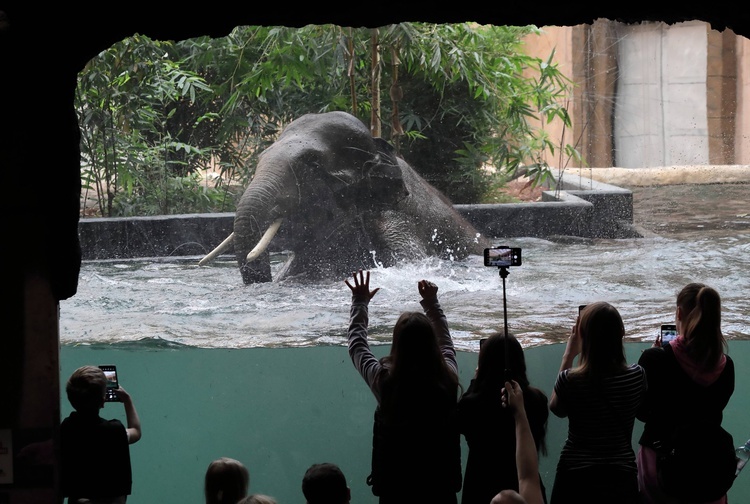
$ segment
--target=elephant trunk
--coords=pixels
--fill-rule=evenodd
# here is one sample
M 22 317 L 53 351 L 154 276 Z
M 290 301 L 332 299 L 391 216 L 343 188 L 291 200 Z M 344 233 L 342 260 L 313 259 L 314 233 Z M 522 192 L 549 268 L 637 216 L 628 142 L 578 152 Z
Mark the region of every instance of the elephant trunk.
M 286 154 L 279 149 L 271 148 L 262 155 L 255 176 L 238 203 L 234 224 L 234 242 L 236 256 L 244 284 L 248 284 L 272 281 L 268 247 L 279 228 L 283 217 L 289 214 L 299 197 L 296 184 L 290 183 L 293 179 L 291 171 L 278 159 Z M 284 166 L 283 170 L 273 168 Z M 289 192 L 290 187 L 295 190 Z

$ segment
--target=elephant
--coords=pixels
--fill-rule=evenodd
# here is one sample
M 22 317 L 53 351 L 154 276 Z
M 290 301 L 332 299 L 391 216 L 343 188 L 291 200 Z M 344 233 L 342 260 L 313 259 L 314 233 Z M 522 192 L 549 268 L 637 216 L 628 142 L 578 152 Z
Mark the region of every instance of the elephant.
M 202 265 L 233 245 L 243 282 L 249 284 L 292 278 L 314 280 L 341 278 L 361 269 L 392 266 L 402 261 L 410 261 L 432 256 L 460 260 L 472 254 L 480 255 L 489 242 L 457 211 L 446 197 L 417 173 L 384 139 L 372 136 L 367 126 L 353 115 L 340 111 L 302 115 L 287 125 L 273 144 L 260 154 L 254 176 L 238 202 L 235 214 L 233 232 L 222 244 L 200 261 Z M 268 246 L 282 226 L 290 257 L 273 279 Z

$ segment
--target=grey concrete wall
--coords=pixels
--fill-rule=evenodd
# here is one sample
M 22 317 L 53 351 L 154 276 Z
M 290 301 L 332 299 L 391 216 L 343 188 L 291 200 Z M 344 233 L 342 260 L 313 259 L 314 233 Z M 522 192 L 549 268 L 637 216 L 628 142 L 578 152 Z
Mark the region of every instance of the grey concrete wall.
M 456 209 L 462 214 L 484 235 L 499 239 L 511 237 L 545 237 L 622 238 L 640 236 L 632 227 L 632 193 L 628 190 L 579 176 L 565 175 L 561 178 L 560 192 L 546 191 L 540 203 L 455 205 Z M 216 214 L 198 214 L 127 218 L 100 218 L 82 219 L 79 224 L 79 233 L 84 260 L 98 260 L 146 257 L 201 256 L 211 251 L 232 232 L 234 213 Z M 282 228 L 270 246 L 271 250 L 281 250 L 285 235 Z

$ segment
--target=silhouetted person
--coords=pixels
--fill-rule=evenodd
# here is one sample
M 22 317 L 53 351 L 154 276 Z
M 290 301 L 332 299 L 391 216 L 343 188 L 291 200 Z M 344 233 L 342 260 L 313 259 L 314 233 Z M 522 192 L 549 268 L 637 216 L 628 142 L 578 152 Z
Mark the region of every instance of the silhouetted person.
M 337 465 L 330 463 L 318 463 L 309 467 L 304 476 L 302 482 L 302 491 L 307 504 L 348 504 L 351 498 L 351 494 L 345 476 L 341 470 Z
M 640 406 L 646 392 L 646 378 L 644 369 L 638 364 L 627 365 L 623 343 L 625 328 L 619 312 L 609 303 L 597 302 L 588 305 L 581 311 L 569 337 L 550 401 L 550 409 L 556 416 L 568 418 L 568 434 L 559 459 L 550 504 L 602 504 L 634 504 L 639 503 L 636 461 L 632 445 L 632 434 L 636 412 Z M 574 360 L 580 354 L 579 366 L 573 367 Z
M 461 485 L 460 435 L 457 424 L 456 412 L 459 384 L 455 351 L 446 320 L 437 298 L 438 286 L 426 280 L 418 281 L 418 287 L 424 312 L 403 312 L 394 326 L 390 354 L 379 361 L 372 353 L 367 340 L 368 304 L 379 289 L 369 290 L 370 273 L 359 272 L 353 276 L 354 285 L 346 282 L 352 292 L 351 314 L 348 335 L 349 352 L 355 367 L 372 391 L 378 403 L 374 417 L 372 467 L 368 483 L 372 485 L 373 494 L 380 497 L 380 504 L 422 502 L 434 504 L 455 504 Z
M 139 418 L 130 395 L 120 386 L 117 390 L 118 401 L 123 403 L 126 415 L 127 429 L 118 419 L 106 420 L 99 416 L 99 410 L 104 407 L 107 381 L 104 373 L 98 366 L 83 366 L 74 371 L 66 385 L 67 396 L 74 410 L 61 424 L 61 484 L 63 496 L 68 497 L 68 504 L 125 504 L 132 487 L 132 473 L 129 446 L 141 439 L 141 427 Z
M 678 335 L 676 339 L 664 345 L 657 339 L 653 347 L 644 351 L 638 362 L 645 369 L 648 380 L 648 392 L 637 418 L 645 423 L 642 435 L 639 440 L 638 467 L 641 497 L 644 504 L 684 502 L 678 499 L 671 500 L 660 488 L 656 468 L 656 446 L 666 447 L 673 432 L 684 422 L 701 422 L 722 425 L 723 411 L 732 396 L 735 386 L 735 370 L 733 361 L 726 353 L 726 341 L 721 330 L 721 302 L 719 294 L 716 290 L 701 283 L 689 283 L 678 293 L 676 301 L 676 324 Z M 727 499 L 726 495 L 714 501 L 699 500 L 693 493 L 695 503 L 724 503 Z M 702 467 L 696 471 L 703 477 L 710 477 L 710 467 Z
M 516 423 L 513 410 L 503 407 L 502 397 L 506 381 L 512 380 L 518 383 L 523 392 L 524 408 L 533 436 L 535 450 L 546 454 L 545 440 L 548 415 L 548 398 L 540 389 L 531 386 L 527 377 L 525 358 L 522 346 L 514 336 L 497 333 L 484 340 L 480 348 L 476 373 L 468 388 L 459 401 L 458 406 L 459 426 L 469 448 L 462 492 L 461 504 L 486 504 L 499 492 L 506 489 L 518 490 L 516 459 Z M 506 354 L 507 352 L 508 375 L 506 376 Z
M 206 470 L 204 482 L 204 488 L 205 504 L 236 504 L 242 499 L 247 497 L 250 483 L 249 471 L 242 463 L 237 460 L 226 457 L 222 457 L 211 462 Z

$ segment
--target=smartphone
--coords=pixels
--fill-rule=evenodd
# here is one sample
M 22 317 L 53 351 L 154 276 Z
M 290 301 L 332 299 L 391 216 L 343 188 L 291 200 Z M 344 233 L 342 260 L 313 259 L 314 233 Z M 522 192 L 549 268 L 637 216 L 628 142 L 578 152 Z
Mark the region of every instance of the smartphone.
M 119 383 L 116 366 L 114 365 L 100 365 L 99 368 L 102 369 L 107 380 L 107 385 L 106 389 L 105 402 L 115 402 L 120 401 L 116 391 L 119 387 Z
M 504 246 L 497 246 L 499 247 L 487 248 L 484 249 L 484 265 L 487 266 L 505 267 L 514 266 L 520 266 L 522 263 L 522 249 L 520 248 Z
M 673 340 L 677 337 L 677 330 L 675 324 L 662 324 L 660 329 L 661 339 L 662 344 L 668 343 Z
M 578 308 L 578 315 L 580 316 L 582 311 L 587 305 L 585 304 L 580 304 Z

